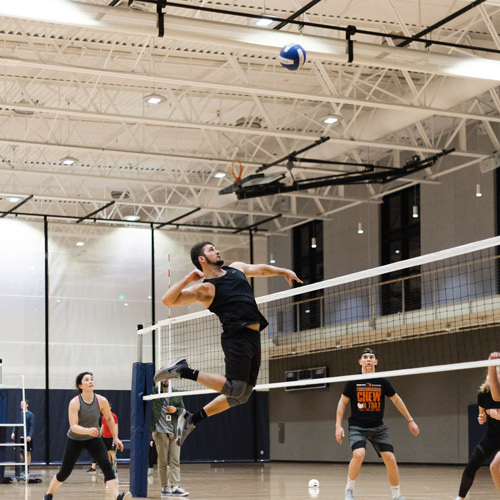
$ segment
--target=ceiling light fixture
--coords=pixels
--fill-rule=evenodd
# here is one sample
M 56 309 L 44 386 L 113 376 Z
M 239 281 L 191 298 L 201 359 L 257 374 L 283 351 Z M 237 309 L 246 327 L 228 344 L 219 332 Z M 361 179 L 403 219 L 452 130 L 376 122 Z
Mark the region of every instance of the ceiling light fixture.
M 14 112 L 19 115 L 26 116 L 30 116 L 34 115 L 34 111 L 30 110 L 17 109 L 13 109 Z
M 16 203 L 22 200 L 20 199 L 22 198 L 16 197 L 7 197 L 7 201 L 8 201 L 12 203 Z
M 145 100 L 147 104 L 151 104 L 154 105 L 159 104 L 165 100 L 165 97 L 156 94 L 152 94 L 147 96 L 143 99 Z
M 215 173 L 214 177 L 219 178 L 224 178 L 226 174 L 223 172 L 218 172 L 216 173 Z
M 357 233 L 359 234 L 363 234 L 364 232 L 362 224 L 362 222 L 358 222 L 358 226 Z
M 272 252 L 270 255 L 269 263 L 271 264 L 275 264 L 276 262 L 275 258 L 274 257 Z
M 124 220 L 130 222 L 136 222 L 140 220 L 140 217 L 141 216 L 132 214 L 133 215 L 127 215 L 123 217 Z
M 338 122 L 339 121 L 339 117 L 333 116 L 328 116 L 324 121 L 325 124 L 333 124 Z
M 413 205 L 412 212 L 412 217 L 414 218 L 418 218 L 419 216 L 418 206 L 417 205 Z
M 317 244 L 316 237 L 312 237 L 311 240 L 311 248 L 315 249 L 316 247 L 317 249 Z
M 255 18 L 250 20 L 250 24 L 257 27 L 268 27 L 275 22 L 274 20 L 267 18 Z
M 77 243 L 76 241 L 76 246 L 81 247 L 82 247 L 86 244 L 82 241 L 78 241 Z
M 69 166 L 75 164 L 78 160 L 79 159 L 70 156 L 66 156 L 60 160 L 63 165 L 67 165 Z
M 478 197 L 482 197 L 481 185 L 480 184 L 476 184 L 476 192 L 475 196 Z

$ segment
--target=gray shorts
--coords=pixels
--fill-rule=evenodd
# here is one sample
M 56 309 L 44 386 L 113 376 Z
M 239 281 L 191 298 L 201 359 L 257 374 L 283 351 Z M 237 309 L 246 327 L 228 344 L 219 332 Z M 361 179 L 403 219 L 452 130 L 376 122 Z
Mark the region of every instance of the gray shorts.
M 360 448 L 366 448 L 366 440 L 370 441 L 376 452 L 380 457 L 380 452 L 392 452 L 394 451 L 387 428 L 384 424 L 370 428 L 365 428 L 357 426 L 349 426 L 349 438 L 351 449 L 353 450 Z

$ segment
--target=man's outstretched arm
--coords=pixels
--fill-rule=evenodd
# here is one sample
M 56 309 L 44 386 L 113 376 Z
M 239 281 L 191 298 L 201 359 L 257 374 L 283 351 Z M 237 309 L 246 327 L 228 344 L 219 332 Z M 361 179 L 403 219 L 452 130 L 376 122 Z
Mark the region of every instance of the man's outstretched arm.
M 294 280 L 299 283 L 303 283 L 292 270 L 287 269 L 265 264 L 248 264 L 241 262 L 235 262 L 230 266 L 242 271 L 248 277 L 262 277 L 283 276 L 291 287 Z

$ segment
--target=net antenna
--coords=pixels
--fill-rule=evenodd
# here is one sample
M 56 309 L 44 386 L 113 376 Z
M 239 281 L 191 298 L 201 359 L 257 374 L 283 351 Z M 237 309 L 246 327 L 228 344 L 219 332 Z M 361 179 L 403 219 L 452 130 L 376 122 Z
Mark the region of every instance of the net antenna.
M 499 350 L 500 326 L 500 237 L 495 237 L 437 252 L 257 298 L 260 309 L 269 322 L 268 328 L 261 334 L 262 362 L 256 390 L 318 385 L 318 379 L 286 381 L 286 371 L 324 368 L 321 383 L 333 383 L 355 379 L 359 372 L 357 362 L 364 347 L 372 347 L 382 362 L 376 376 L 390 377 L 424 373 L 433 373 L 499 365 L 499 360 L 488 361 L 488 353 Z M 137 332 L 142 335 L 158 331 L 157 367 L 173 359 L 184 355 L 192 368 L 211 373 L 225 374 L 223 353 L 220 344 L 221 327 L 218 319 L 207 310 L 167 319 Z M 180 379 L 176 383 L 180 395 L 213 393 L 190 380 Z M 152 400 L 162 395 L 145 397 Z

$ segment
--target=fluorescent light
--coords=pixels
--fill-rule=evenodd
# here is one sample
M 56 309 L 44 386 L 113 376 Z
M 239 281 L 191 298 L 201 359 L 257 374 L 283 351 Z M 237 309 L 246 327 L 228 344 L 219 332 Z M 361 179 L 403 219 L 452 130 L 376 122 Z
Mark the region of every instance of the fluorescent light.
M 22 0 L 24 1 L 0 2 L 0 15 L 12 17 L 17 17 L 52 22 L 81 25 L 83 24 L 90 26 L 99 24 L 91 16 L 81 10 L 74 2 L 70 2 L 66 0 L 50 0 L 50 8 L 47 8 L 47 3 L 39 0 Z
M 144 98 L 146 102 L 146 103 L 154 105 L 159 104 L 165 100 L 165 99 L 163 96 L 155 94 L 150 94 L 152 95 L 149 95 Z
M 20 199 L 22 198 L 16 197 L 8 197 L 7 200 L 8 201 L 12 203 L 16 203 L 22 200 Z
M 78 241 L 76 244 L 76 246 L 81 247 L 82 247 L 86 244 L 82 241 Z
M 140 216 L 138 215 L 127 215 L 122 218 L 125 220 L 131 222 L 135 222 L 140 220 Z
M 68 157 L 61 158 L 60 162 L 61 161 L 63 165 L 69 165 L 67 166 L 73 165 L 76 161 L 77 163 L 78 159 L 70 156 L 66 156 Z
M 475 57 L 470 57 L 451 65 L 443 67 L 443 72 L 451 75 L 468 77 L 499 81 L 500 79 L 500 61 L 491 59 Z
M 223 172 L 218 172 L 216 173 L 215 173 L 214 177 L 219 178 L 224 178 L 226 174 Z
M 324 121 L 325 124 L 333 124 L 339 121 L 339 118 L 334 116 L 328 116 Z

